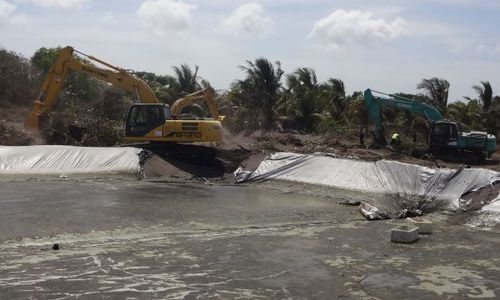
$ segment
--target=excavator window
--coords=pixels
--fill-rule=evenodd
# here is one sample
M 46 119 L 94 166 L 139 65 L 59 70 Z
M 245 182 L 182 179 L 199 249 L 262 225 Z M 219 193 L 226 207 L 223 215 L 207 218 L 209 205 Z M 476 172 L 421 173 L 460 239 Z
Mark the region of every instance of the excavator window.
M 164 109 L 165 105 L 142 105 L 138 104 L 131 107 L 128 114 L 126 126 L 125 130 L 127 135 L 132 136 L 143 136 L 154 129 L 164 124 L 165 120 L 170 116 L 165 116 L 166 110 Z
M 446 145 L 451 141 L 455 141 L 458 139 L 458 135 L 457 126 L 452 123 L 441 123 L 436 123 L 432 128 L 430 138 L 430 145 L 438 145 L 442 146 Z
M 443 136 L 447 135 L 447 133 L 449 129 L 447 125 L 448 124 L 436 124 L 433 129 L 433 134 L 439 136 Z

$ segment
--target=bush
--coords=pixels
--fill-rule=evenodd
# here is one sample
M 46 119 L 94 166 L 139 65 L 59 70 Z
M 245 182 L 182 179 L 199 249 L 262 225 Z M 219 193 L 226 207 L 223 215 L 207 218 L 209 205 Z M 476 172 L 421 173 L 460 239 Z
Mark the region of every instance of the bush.
M 12 126 L 9 126 L 3 123 L 0 123 L 0 145 L 13 146 L 23 146 L 31 144 L 31 138 L 27 133 Z
M 428 150 L 426 146 L 418 145 L 412 141 L 407 140 L 403 139 L 401 144 L 399 148 L 399 152 L 403 153 L 403 154 L 417 158 L 423 159 L 426 158 L 427 150 Z
M 125 118 L 129 107 L 134 103 L 133 100 L 128 97 L 126 92 L 117 87 L 109 86 L 103 91 L 102 99 L 98 99 L 91 105 L 93 110 L 102 112 L 103 116 L 109 119 L 122 122 Z
M 0 49 L 0 107 L 5 107 L 13 105 L 29 105 L 36 97 L 39 90 L 40 78 L 27 59 L 13 52 Z
M 123 142 L 124 137 L 124 133 L 121 127 L 121 122 L 114 121 L 107 118 L 103 112 L 93 109 L 85 109 L 68 102 L 60 112 L 55 112 L 50 114 L 48 124 L 42 128 L 43 133 L 49 144 L 73 145 L 86 146 L 113 146 Z

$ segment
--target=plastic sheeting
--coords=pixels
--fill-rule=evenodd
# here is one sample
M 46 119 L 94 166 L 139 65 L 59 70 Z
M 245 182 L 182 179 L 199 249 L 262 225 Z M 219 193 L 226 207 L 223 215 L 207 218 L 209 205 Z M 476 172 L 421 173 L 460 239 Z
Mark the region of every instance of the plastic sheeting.
M 477 211 L 475 216 L 469 221 L 468 225 L 475 227 L 492 227 L 500 224 L 500 193 L 496 198 L 492 200 L 486 205 L 481 208 L 481 210 Z
M 0 146 L 0 174 L 42 174 L 65 173 L 88 173 L 111 172 L 136 172 L 140 171 L 140 163 L 139 154 L 142 149 L 130 148 L 92 147 L 56 146 Z
M 403 195 L 408 196 L 416 196 L 429 201 L 436 199 L 445 200 L 449 204 L 447 208 L 454 209 L 459 208 L 460 203 L 459 199 L 465 193 L 476 190 L 500 180 L 500 173 L 482 169 L 434 169 L 392 161 L 386 161 L 368 162 L 337 158 L 321 155 L 304 155 L 292 153 L 276 153 L 265 159 L 254 172 L 250 172 L 239 170 L 235 172 L 236 181 L 240 182 L 273 179 L 328 186 L 337 188 L 374 193 Z

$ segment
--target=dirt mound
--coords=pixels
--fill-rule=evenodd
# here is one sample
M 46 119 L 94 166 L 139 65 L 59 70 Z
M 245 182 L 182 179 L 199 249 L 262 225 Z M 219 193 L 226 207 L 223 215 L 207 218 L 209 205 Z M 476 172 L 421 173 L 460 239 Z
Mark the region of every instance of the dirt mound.
M 203 160 L 174 158 L 162 157 L 155 155 L 146 161 L 143 167 L 144 176 L 146 180 L 188 181 L 221 182 L 233 182 L 233 177 L 232 172 L 235 170 L 231 167 L 236 164 L 232 161 L 224 161 L 218 158 L 210 160 Z
M 190 178 L 191 176 L 190 174 L 175 166 L 155 154 L 154 156 L 147 160 L 143 166 L 144 174 L 146 179 L 161 178 L 169 177 L 174 178 Z

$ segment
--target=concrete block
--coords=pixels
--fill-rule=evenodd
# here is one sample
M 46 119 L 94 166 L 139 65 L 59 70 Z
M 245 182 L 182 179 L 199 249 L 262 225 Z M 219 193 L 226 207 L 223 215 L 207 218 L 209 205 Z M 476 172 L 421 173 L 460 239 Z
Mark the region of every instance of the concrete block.
M 419 227 L 407 226 L 398 226 L 400 227 L 393 228 L 391 231 L 391 240 L 392 242 L 405 243 L 411 243 L 417 240 L 418 240 L 419 231 Z
M 433 223 L 430 221 L 426 219 L 418 217 L 414 217 L 416 218 L 409 218 L 407 219 L 412 227 L 413 226 L 420 228 L 419 229 L 419 233 L 422 234 L 431 234 L 433 229 Z

